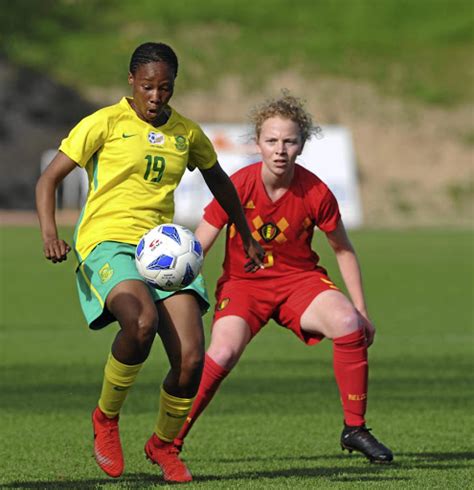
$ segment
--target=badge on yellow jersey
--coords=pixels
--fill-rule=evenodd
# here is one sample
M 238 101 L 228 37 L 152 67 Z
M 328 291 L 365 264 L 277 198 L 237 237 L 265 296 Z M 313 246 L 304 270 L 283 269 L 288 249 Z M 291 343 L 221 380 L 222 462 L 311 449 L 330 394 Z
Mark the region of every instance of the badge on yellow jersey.
M 175 146 L 178 151 L 183 151 L 187 149 L 187 141 L 185 137 L 181 135 L 179 135 L 175 137 Z
M 162 145 L 164 143 L 165 139 L 164 135 L 162 133 L 158 132 L 150 131 L 148 135 L 148 141 L 152 144 Z

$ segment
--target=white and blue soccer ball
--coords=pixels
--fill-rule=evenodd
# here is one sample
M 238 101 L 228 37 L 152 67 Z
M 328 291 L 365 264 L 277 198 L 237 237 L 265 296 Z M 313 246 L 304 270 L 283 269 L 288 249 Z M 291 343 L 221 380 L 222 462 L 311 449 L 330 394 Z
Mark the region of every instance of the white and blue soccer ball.
M 181 225 L 173 224 L 162 224 L 148 231 L 141 239 L 136 247 L 135 260 L 138 271 L 148 284 L 161 290 L 168 291 L 177 291 L 191 284 L 198 275 L 201 269 L 203 261 L 203 255 L 202 246 L 191 231 Z

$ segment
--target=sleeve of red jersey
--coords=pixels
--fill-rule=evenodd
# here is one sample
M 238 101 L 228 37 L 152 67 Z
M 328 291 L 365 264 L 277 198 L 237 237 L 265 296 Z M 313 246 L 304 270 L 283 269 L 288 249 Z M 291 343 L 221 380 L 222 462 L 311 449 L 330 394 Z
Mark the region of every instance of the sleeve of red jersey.
M 228 216 L 227 214 L 220 205 L 214 197 L 211 202 L 208 204 L 204 210 L 203 219 L 215 227 L 219 229 L 223 228 L 225 224 L 226 224 L 228 220 Z
M 204 210 L 203 219 L 209 223 L 217 228 L 221 229 L 228 223 L 229 219 L 228 215 L 225 211 L 220 205 L 214 197 L 211 202 L 208 204 Z M 240 193 L 240 184 L 242 179 L 240 177 L 241 172 L 238 171 L 230 177 L 239 195 L 239 198 L 241 198 Z
M 341 218 L 339 207 L 336 199 L 334 195 L 328 187 L 324 184 L 324 189 L 317 200 L 316 213 L 316 223 L 319 229 L 326 233 L 331 232 L 335 230 Z

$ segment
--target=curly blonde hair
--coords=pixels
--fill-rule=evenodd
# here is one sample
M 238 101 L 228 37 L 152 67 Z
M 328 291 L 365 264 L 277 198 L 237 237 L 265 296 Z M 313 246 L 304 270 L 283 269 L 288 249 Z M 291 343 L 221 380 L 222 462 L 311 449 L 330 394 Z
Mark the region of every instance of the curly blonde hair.
M 260 136 L 262 126 L 264 121 L 272 117 L 280 116 L 280 117 L 291 120 L 298 124 L 303 145 L 314 133 L 317 137 L 322 135 L 322 129 L 318 126 L 313 124 L 313 120 L 311 114 L 304 108 L 304 101 L 290 94 L 289 90 L 283 89 L 281 97 L 269 99 L 253 108 L 249 114 L 249 118 L 255 129 L 255 134 L 257 141 Z

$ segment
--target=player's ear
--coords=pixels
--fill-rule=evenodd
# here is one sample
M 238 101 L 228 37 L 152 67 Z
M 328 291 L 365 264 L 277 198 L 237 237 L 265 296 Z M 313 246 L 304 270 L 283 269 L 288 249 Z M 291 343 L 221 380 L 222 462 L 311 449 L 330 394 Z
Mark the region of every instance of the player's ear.
M 129 85 L 133 85 L 134 78 L 132 73 L 130 71 L 128 74 L 128 83 Z

